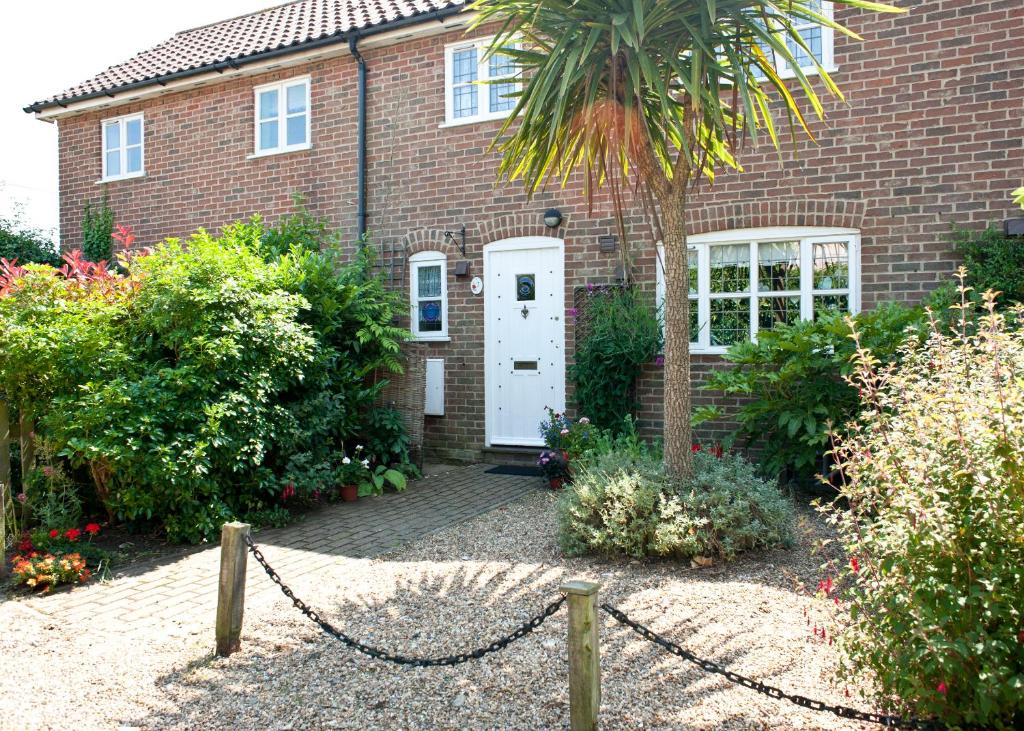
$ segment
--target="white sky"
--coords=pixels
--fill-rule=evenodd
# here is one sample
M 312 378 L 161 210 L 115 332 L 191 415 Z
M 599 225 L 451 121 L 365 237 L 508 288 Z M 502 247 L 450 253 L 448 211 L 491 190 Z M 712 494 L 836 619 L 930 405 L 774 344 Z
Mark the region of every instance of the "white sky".
M 285 0 L 174 0 L 170 2 L 141 3 L 135 0 L 0 0 L 0 141 L 0 216 L 7 217 L 20 205 L 26 224 L 51 232 L 55 239 L 58 223 L 57 127 L 22 111 L 24 106 L 52 95 L 165 40 L 179 31 L 279 4 Z

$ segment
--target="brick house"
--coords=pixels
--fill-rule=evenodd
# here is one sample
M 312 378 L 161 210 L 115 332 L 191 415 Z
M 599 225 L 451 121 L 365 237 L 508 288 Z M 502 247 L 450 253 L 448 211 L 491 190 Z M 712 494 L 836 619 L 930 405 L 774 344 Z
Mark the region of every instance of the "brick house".
M 353 240 L 368 230 L 410 299 L 411 327 L 428 352 L 427 447 L 439 456 L 474 459 L 484 450 L 535 444 L 543 405 L 565 406 L 565 367 L 573 353 L 573 302 L 588 283 L 612 283 L 622 276 L 622 254 L 608 197 L 598 196 L 588 208 L 578 179 L 529 199 L 518 188 L 494 186 L 497 156 L 487 148 L 510 105 L 498 86 L 474 85 L 473 79 L 505 77 L 509 70 L 500 57 L 482 61 L 483 32 L 466 33 L 468 14 L 459 0 L 301 0 L 184 32 L 69 90 L 25 109 L 59 128 L 62 244 L 79 245 L 82 206 L 106 193 L 119 222 L 132 225 L 142 244 L 260 213 L 271 220 L 292 209 L 291 194 L 302 193 L 311 211 L 328 218 Z M 887 300 L 916 301 L 957 266 L 948 236 L 952 225 L 980 227 L 1011 215 L 1008 193 L 1024 178 L 1024 7 L 1020 0 L 897 0 L 909 13 L 895 16 L 836 8 L 836 18 L 866 39 L 857 43 L 820 28 L 806 28 L 804 36 L 847 96 L 847 103 L 826 99 L 827 122 L 813 126 L 819 144 L 801 140 L 793 150 L 747 149 L 740 158 L 746 172 L 721 174 L 713 188 L 703 188 L 689 214 L 698 287 L 692 294 L 699 333 L 693 346 L 695 388 L 728 344 L 780 321 L 811 317 L 819 307 L 859 310 Z M 655 237 L 639 209 L 627 218 L 634 281 L 662 291 Z M 653 363 L 638 384 L 645 426 L 660 430 L 661 373 Z M 759 266 L 791 273 L 768 285 L 756 282 Z

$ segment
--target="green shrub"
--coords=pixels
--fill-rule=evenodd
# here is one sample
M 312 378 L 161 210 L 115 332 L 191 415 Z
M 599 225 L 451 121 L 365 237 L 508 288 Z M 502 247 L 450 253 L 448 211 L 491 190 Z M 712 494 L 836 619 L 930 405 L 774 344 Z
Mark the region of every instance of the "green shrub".
M 16 211 L 14 218 L 6 218 L 0 217 L 0 259 L 4 259 L 22 264 L 35 263 L 56 266 L 61 262 L 55 244 L 44 233 L 29 228 L 22 222 Z
M 1006 237 L 1002 230 L 993 225 L 983 230 L 959 230 L 954 233 L 955 250 L 963 259 L 967 273 L 966 284 L 972 287 L 978 302 L 982 293 L 990 289 L 1000 293 L 998 302 L 1005 305 L 1024 301 L 1024 246 L 1019 237 Z M 954 286 L 953 299 L 959 299 Z
M 569 378 L 575 384 L 575 398 L 579 413 L 587 415 L 596 427 L 616 429 L 622 424 L 623 418 L 637 410 L 633 387 L 644 365 L 653 360 L 662 347 L 661 321 L 643 293 L 633 289 L 617 289 L 612 291 L 595 290 L 589 295 L 583 312 L 579 313 L 583 335 L 577 342 L 574 362 L 568 369 Z
M 864 392 L 864 409 L 836 453 L 846 479 L 839 502 L 826 508 L 851 559 L 845 574 L 851 619 L 838 638 L 846 674 L 869 674 L 885 699 L 897 698 L 902 711 L 941 717 L 953 727 L 1020 728 L 1024 725 L 1024 375 L 1024 329 L 1008 330 L 989 293 L 978 333 L 949 334 L 936 326 L 925 343 L 909 342 L 897 367 L 880 371 L 868 351 L 859 352 L 853 383 Z
M 740 423 L 732 437 L 759 446 L 764 473 L 773 477 L 782 474 L 789 478 L 808 478 L 818 472 L 829 473 L 823 459 L 829 447 L 830 429 L 841 426 L 856 415 L 859 405 L 857 389 L 842 378 L 851 371 L 855 346 L 850 337 L 850 325 L 842 314 L 830 313 L 812 321 L 803 321 L 759 333 L 757 343 L 745 342 L 732 346 L 725 357 L 734 367 L 714 371 L 703 388 L 743 397 L 744 401 L 735 414 L 728 414 Z M 922 309 L 887 304 L 852 318 L 863 343 L 881 360 L 893 359 L 909 330 L 916 333 L 924 326 L 925 314 Z M 697 422 L 723 416 L 719 410 L 706 409 L 698 414 Z
M 107 198 L 105 194 L 98 208 L 94 208 L 90 202 L 86 202 L 83 210 L 82 229 L 82 251 L 86 259 L 93 262 L 108 261 L 112 260 L 112 237 L 114 225 L 114 215 L 108 204 Z
M 361 440 L 365 445 L 365 454 L 371 461 L 381 465 L 404 464 L 409 462 L 409 451 L 410 441 L 400 412 L 393 408 L 385 407 L 378 407 L 370 410 L 363 419 L 362 428 L 364 435 Z
M 752 466 L 738 455 L 729 454 L 718 457 L 704 451 L 694 454 L 694 478 L 681 485 L 668 476 L 659 455 L 616 450 L 592 456 L 559 500 L 560 541 L 564 551 L 572 556 L 590 552 L 637 557 L 716 558 L 730 559 L 743 551 L 769 548 L 789 542 L 792 507 L 777 487 L 757 477 Z

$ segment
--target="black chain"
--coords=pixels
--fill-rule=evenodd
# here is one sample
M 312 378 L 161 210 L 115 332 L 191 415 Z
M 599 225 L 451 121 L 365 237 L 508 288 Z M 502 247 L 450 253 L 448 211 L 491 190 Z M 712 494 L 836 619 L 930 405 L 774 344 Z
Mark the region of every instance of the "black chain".
M 866 712 L 840 705 L 832 706 L 800 695 L 788 693 L 780 689 L 732 672 L 711 661 L 700 658 L 676 644 L 658 635 L 648 628 L 632 620 L 624 613 L 608 604 L 602 604 L 601 608 L 620 623 L 629 627 L 646 639 L 668 651 L 696 665 L 705 671 L 722 675 L 730 681 L 776 699 L 787 700 L 799 706 L 812 710 L 830 713 L 843 718 L 880 724 L 890 728 L 909 729 L 943 729 L 944 725 L 936 721 L 912 718 L 907 719 L 894 716 Z
M 535 630 L 549 617 L 558 611 L 567 599 L 564 595 L 551 603 L 540 613 L 503 638 L 493 641 L 489 645 L 456 655 L 434 658 L 417 658 L 400 655 L 366 645 L 348 636 L 334 627 L 303 601 L 297 597 L 268 563 L 249 535 L 246 535 L 246 542 L 255 560 L 262 566 L 271 580 L 280 586 L 282 593 L 291 600 L 292 604 L 326 633 L 332 636 L 347 646 L 372 658 L 407 666 L 421 667 L 453 666 L 484 657 L 488 654 L 501 650 Z

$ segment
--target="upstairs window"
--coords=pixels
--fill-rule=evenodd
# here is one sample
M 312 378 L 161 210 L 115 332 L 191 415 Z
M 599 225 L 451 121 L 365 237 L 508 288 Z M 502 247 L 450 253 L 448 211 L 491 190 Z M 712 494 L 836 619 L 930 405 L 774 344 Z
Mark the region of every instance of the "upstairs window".
M 815 60 L 828 71 L 835 71 L 834 48 L 834 30 L 802 19 L 794 22 L 794 28 L 799 34 L 810 51 L 810 54 L 794 40 L 787 35 L 786 41 L 788 49 L 793 56 L 797 65 L 804 73 L 816 72 Z M 761 48 L 773 62 L 780 76 L 788 77 L 793 75 L 793 71 L 786 59 L 778 58 L 771 48 L 762 43 Z M 828 18 L 832 18 L 833 4 L 825 0 L 812 0 L 809 4 L 812 9 Z
M 255 152 L 256 156 L 306 149 L 310 148 L 310 83 L 309 76 L 255 87 Z
M 517 98 L 507 96 L 520 89 L 515 66 L 511 58 L 500 53 L 484 58 L 492 39 L 487 38 L 451 45 L 446 48 L 446 124 L 460 124 L 504 118 L 516 106 Z M 477 83 L 481 81 L 496 81 L 501 83 Z
M 800 227 L 749 229 L 688 237 L 691 348 L 692 352 L 723 353 L 731 345 L 756 338 L 759 331 L 772 329 L 778 325 L 813 319 L 826 312 L 859 312 L 859 234 L 856 230 Z M 658 246 L 657 288 L 659 305 L 665 301 L 664 247 Z
M 144 172 L 144 115 L 140 113 L 103 121 L 102 126 L 103 150 L 102 181 L 110 181 L 142 176 Z
M 448 338 L 447 289 L 447 262 L 445 254 L 435 251 L 425 251 L 410 256 L 411 313 L 412 333 L 417 340 L 442 340 Z

